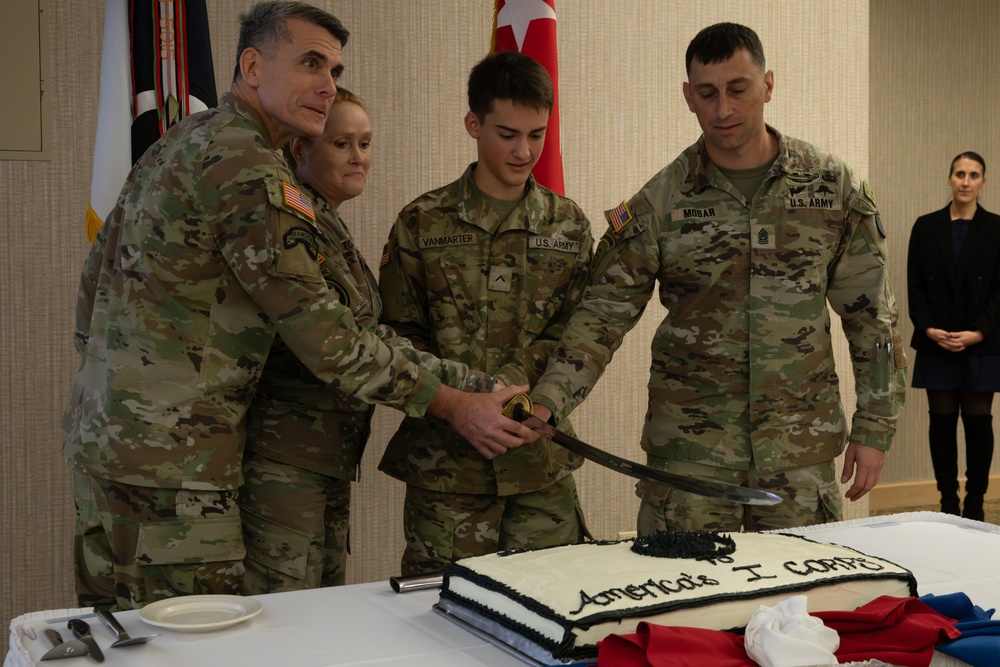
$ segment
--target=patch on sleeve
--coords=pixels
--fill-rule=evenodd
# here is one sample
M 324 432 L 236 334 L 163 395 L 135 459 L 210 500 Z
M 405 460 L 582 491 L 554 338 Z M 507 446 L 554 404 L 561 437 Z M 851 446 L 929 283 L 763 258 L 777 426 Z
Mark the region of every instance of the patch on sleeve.
M 315 260 L 319 258 L 319 247 L 315 235 L 312 230 L 302 227 L 295 227 L 291 228 L 283 234 L 283 245 L 285 249 L 291 249 L 298 245 L 302 245 L 311 258 Z
M 315 222 L 316 218 L 312 203 L 310 199 L 294 186 L 287 182 L 283 181 L 281 185 L 285 204 L 290 207 L 302 213 Z
M 622 201 L 618 206 L 607 213 L 609 223 L 615 232 L 619 232 L 634 219 L 632 212 L 626 202 Z
M 388 264 L 389 260 L 389 256 L 390 248 L 389 241 L 387 241 L 384 246 L 382 252 L 379 264 L 379 269 L 384 268 Z
M 877 203 L 869 183 L 867 180 L 862 182 L 862 190 L 865 197 L 869 199 L 873 205 L 877 210 Z

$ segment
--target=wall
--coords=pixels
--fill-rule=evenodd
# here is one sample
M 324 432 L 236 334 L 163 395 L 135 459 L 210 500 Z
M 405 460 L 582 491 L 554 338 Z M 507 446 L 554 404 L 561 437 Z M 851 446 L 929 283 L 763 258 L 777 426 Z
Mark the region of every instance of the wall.
M 933 0 L 914 0 L 905 2 L 875 2 L 871 3 L 870 134 L 871 179 L 888 235 L 893 278 L 908 344 L 913 329 L 908 317 L 905 274 L 908 233 L 917 216 L 942 208 L 951 199 L 948 178 L 950 161 L 960 152 L 973 149 L 987 160 L 986 183 L 980 199 L 984 207 L 995 212 L 1000 208 L 1000 188 L 992 182 L 1000 171 L 1000 131 L 997 112 L 1000 93 L 993 70 L 1000 62 L 1000 49 L 994 36 L 1000 31 L 1000 13 L 992 0 L 965 0 L 946 4 Z M 883 483 L 934 479 L 927 442 L 927 405 L 924 390 L 908 390 L 906 411 L 882 476 Z M 964 471 L 964 446 L 960 444 L 959 471 Z M 907 349 L 912 365 L 913 349 Z
M 699 129 L 682 100 L 683 52 L 698 28 L 722 20 L 742 21 L 759 31 L 776 77 L 775 94 L 766 119 L 784 132 L 824 146 L 847 160 L 862 177 L 869 171 L 869 5 L 864 0 L 783 2 L 779 0 L 692 3 L 679 0 L 637 0 L 626 5 L 612 0 L 559 0 L 559 22 L 563 148 L 567 193 L 581 203 L 600 233 L 602 211 L 624 199 L 698 136 Z M 72 509 L 67 470 L 60 457 L 60 415 L 77 365 L 71 335 L 77 276 L 87 248 L 83 232 L 94 140 L 102 16 L 88 3 L 51 3 L 50 29 L 54 155 L 48 163 L 1 162 L 4 197 L 0 205 L 0 530 L 0 619 L 33 610 L 73 605 L 71 561 Z M 367 257 L 377 258 L 392 219 L 401 206 L 424 191 L 454 179 L 474 157 L 474 145 L 461 127 L 467 69 L 488 50 L 491 2 L 459 0 L 414 3 L 403 0 L 315 2 L 339 15 L 352 32 L 343 83 L 369 100 L 375 127 L 375 164 L 366 194 L 342 209 Z M 575 420 L 580 436 L 620 455 L 638 458 L 651 334 L 664 313 L 653 304 Z M 382 580 L 394 573 L 401 547 L 400 520 L 401 486 L 374 470 L 383 446 L 398 420 L 395 412 L 379 408 L 361 483 L 356 486 L 350 581 Z M 604 539 L 633 528 L 636 502 L 629 479 L 588 464 L 577 478 L 593 534 Z M 250 0 L 214 0 L 209 3 L 219 91 L 226 90 L 234 58 L 237 14 Z M 865 501 L 852 508 L 854 515 L 867 513 Z

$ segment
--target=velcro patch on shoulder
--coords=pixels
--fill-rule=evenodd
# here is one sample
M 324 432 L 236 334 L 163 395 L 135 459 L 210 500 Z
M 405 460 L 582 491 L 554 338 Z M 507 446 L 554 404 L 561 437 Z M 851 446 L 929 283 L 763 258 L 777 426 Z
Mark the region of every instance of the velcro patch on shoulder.
M 864 195 L 870 200 L 873 205 L 877 208 L 877 203 L 869 183 L 866 179 L 862 184 L 862 190 Z
M 288 182 L 282 181 L 281 185 L 284 198 L 284 203 L 288 206 L 302 213 L 312 220 L 316 221 L 315 212 L 311 200 L 297 188 Z
M 634 216 L 627 202 L 623 201 L 616 207 L 606 213 L 607 218 L 611 227 L 615 232 L 619 232 L 627 225 L 634 220 Z
M 644 230 L 648 224 L 643 216 L 648 213 L 648 207 L 644 199 L 640 194 L 627 201 L 623 201 L 618 207 L 604 213 L 610 225 L 609 233 L 620 239 L 632 238 Z
M 865 216 L 876 215 L 878 210 L 872 189 L 868 181 L 862 181 L 860 188 L 852 203 L 851 208 Z
M 382 252 L 379 264 L 379 269 L 384 268 L 388 264 L 389 260 L 390 247 L 390 243 L 391 242 L 387 241 L 384 246 Z

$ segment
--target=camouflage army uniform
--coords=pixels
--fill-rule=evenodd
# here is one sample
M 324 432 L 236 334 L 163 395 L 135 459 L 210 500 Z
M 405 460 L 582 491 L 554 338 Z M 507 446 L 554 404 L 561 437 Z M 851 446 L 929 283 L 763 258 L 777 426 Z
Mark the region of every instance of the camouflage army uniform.
M 266 361 L 256 395 L 248 413 L 244 477 L 239 500 L 247 553 L 243 594 L 257 594 L 344 584 L 349 540 L 350 480 L 355 479 L 369 431 L 373 406 L 338 390 L 331 389 L 308 370 L 282 341 L 277 338 Z M 303 187 L 314 203 L 319 231 L 319 251 L 325 260 L 319 265 L 329 288 L 337 291 L 339 301 L 352 309 L 357 326 L 374 331 L 382 310 L 376 282 L 343 221 L 314 190 Z
M 244 418 L 273 342 L 278 335 L 311 372 L 346 394 L 402 408 L 408 415 L 422 415 L 441 384 L 434 364 L 418 365 L 413 357 L 381 341 L 377 333 L 359 328 L 352 312 L 326 284 L 318 257 L 318 231 L 309 199 L 299 191 L 283 158 L 271 144 L 263 118 L 235 96 L 226 94 L 218 108 L 189 117 L 172 128 L 139 160 L 86 261 L 78 300 L 76 341 L 82 362 L 64 416 L 64 456 L 77 473 L 75 487 L 79 521 L 76 550 L 81 602 L 129 608 L 178 593 L 239 592 L 244 548 L 235 494 L 241 482 Z
M 669 312 L 654 334 L 649 385 L 649 403 L 641 443 L 651 465 L 691 475 L 693 465 L 722 479 L 765 487 L 787 499 L 775 508 L 756 507 L 746 523 L 763 525 L 771 513 L 779 526 L 820 521 L 840 513 L 832 460 L 843 450 L 848 434 L 835 371 L 827 302 L 840 317 L 848 340 L 858 398 L 849 437 L 858 444 L 888 450 L 903 404 L 906 364 L 895 305 L 887 274 L 884 235 L 870 191 L 838 158 L 767 128 L 779 139 L 779 153 L 752 202 L 747 200 L 710 161 L 702 138 L 654 177 L 635 196 L 607 214 L 610 227 L 599 244 L 592 266 L 593 283 L 569 324 L 542 380 L 531 396 L 558 417 L 566 415 L 594 385 L 627 331 L 637 322 L 658 280 L 660 299 Z M 641 484 L 638 493 L 647 505 L 670 514 L 672 505 L 680 507 L 662 527 L 739 528 L 743 508 Z M 821 488 L 794 488 L 789 471 L 818 466 L 807 474 Z
M 474 163 L 459 180 L 424 195 L 402 209 L 391 231 L 380 279 L 385 322 L 423 349 L 497 376 L 508 385 L 532 383 L 538 379 L 584 286 L 593 243 L 588 221 L 579 206 L 529 180 L 524 200 L 502 222 L 473 182 Z M 438 420 L 406 418 L 388 445 L 379 469 L 408 484 L 403 527 L 408 541 L 403 560 L 403 574 L 438 570 L 454 559 L 511 546 L 535 546 L 580 541 L 586 534 L 571 472 L 582 464 L 582 459 L 543 439 L 488 460 Z

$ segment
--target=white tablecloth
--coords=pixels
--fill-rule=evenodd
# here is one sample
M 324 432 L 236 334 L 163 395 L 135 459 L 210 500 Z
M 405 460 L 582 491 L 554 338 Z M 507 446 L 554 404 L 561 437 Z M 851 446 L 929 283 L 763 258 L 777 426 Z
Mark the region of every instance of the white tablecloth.
M 239 666 L 312 667 L 343 666 L 370 667 L 523 667 L 524 663 L 431 610 L 438 597 L 436 589 L 396 594 L 385 582 L 262 596 L 263 610 L 257 617 L 217 632 L 194 634 L 159 629 L 144 622 L 136 610 L 115 614 L 132 636 L 156 632 L 163 633 L 146 645 L 108 649 L 114 637 L 97 618 L 86 619 L 105 654 L 107 666 L 138 665 L 145 667 L 218 667 Z M 933 513 L 908 513 L 791 530 L 816 540 L 843 544 L 896 562 L 915 572 L 920 594 L 965 592 L 977 604 L 985 608 L 1000 607 L 1000 527 Z M 76 616 L 90 610 L 53 610 L 26 614 L 11 621 L 10 649 L 4 667 L 32 667 L 51 646 L 41 631 L 50 619 Z M 65 663 L 41 663 L 61 667 L 95 663 L 89 658 L 77 658 Z M 963 664 L 936 653 L 935 665 Z M 72 636 L 63 621 L 52 624 L 67 640 Z

